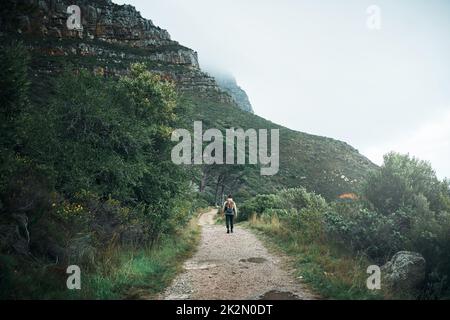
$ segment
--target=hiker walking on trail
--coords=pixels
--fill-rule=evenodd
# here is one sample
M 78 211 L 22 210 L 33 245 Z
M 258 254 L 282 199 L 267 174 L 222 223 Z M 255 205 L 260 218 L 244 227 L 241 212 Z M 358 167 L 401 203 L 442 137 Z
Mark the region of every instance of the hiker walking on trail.
M 225 215 L 227 231 L 227 233 L 230 233 L 230 229 L 232 234 L 233 232 L 233 222 L 235 215 L 237 218 L 237 208 L 235 203 L 233 200 L 231 195 L 228 195 L 227 199 L 224 204 L 223 207 L 223 211 Z

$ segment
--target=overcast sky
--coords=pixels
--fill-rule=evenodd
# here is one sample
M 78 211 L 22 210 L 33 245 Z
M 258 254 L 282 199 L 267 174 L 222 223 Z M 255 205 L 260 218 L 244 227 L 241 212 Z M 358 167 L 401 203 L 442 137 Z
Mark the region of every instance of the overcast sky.
M 169 32 L 174 40 L 197 51 L 202 67 L 223 69 L 233 74 L 239 84 L 247 93 L 256 113 L 265 118 L 293 129 L 343 140 L 352 145 L 376 163 L 381 164 L 382 155 L 392 150 L 413 155 L 431 162 L 440 178 L 450 177 L 450 2 L 446 0 L 270 0 L 113 0 L 118 4 L 126 3 L 134 5 L 141 14 Z M 367 27 L 369 5 L 377 5 L 381 10 L 381 30 L 372 30 Z

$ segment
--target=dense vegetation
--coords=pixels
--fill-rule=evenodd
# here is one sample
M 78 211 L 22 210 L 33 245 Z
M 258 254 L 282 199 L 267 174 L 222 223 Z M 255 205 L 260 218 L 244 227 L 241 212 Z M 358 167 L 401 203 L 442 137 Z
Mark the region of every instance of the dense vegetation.
M 382 265 L 395 253 L 401 250 L 415 251 L 423 255 L 427 264 L 427 276 L 422 288 L 415 292 L 382 292 L 386 296 L 417 297 L 427 299 L 450 297 L 450 186 L 448 181 L 439 181 L 428 163 L 403 155 L 391 153 L 385 156 L 384 165 L 369 176 L 359 199 L 336 201 L 327 203 L 321 196 L 307 192 L 304 188 L 283 190 L 273 194 L 259 195 L 245 202 L 240 209 L 240 220 L 249 219 L 252 226 L 264 231 L 281 247 L 296 257 L 299 270 L 323 295 L 336 298 L 370 298 L 378 295 L 369 294 L 365 288 L 365 273 L 367 266 L 373 263 Z
M 69 68 L 52 82 L 47 91 L 51 95 L 41 104 L 31 102 L 30 96 L 34 90 L 28 79 L 28 54 L 22 45 L 15 43 L 2 49 L 0 56 L 1 128 L 0 231 L 0 284 L 2 297 L 38 298 L 49 297 L 67 297 L 65 266 L 76 263 L 89 275 L 83 297 L 119 297 L 135 283 L 150 277 L 160 278 L 159 282 L 148 281 L 147 286 L 160 283 L 158 288 L 148 288 L 148 292 L 155 292 L 174 270 L 170 265 L 175 265 L 181 255 L 192 247 L 192 227 L 180 232 L 180 227 L 186 226 L 198 206 L 204 204 L 189 195 L 189 177 L 183 169 L 170 161 L 171 133 L 182 115 L 174 85 L 147 71 L 144 65 L 133 63 L 130 74 L 117 79 L 100 77 L 86 70 Z M 125 284 L 119 279 L 108 277 L 112 269 L 120 270 L 128 265 L 127 276 L 136 279 Z M 151 261 L 144 270 L 132 267 L 137 259 Z M 155 257 L 159 254 L 162 260 L 154 261 L 149 257 L 148 252 Z

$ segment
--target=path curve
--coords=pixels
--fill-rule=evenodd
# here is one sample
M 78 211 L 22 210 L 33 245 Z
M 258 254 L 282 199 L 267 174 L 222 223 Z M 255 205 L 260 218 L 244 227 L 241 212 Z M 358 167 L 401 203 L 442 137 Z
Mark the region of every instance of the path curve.
M 217 210 L 215 209 L 201 215 L 199 219 L 199 224 L 202 228 L 200 244 L 196 253 L 184 263 L 184 271 L 177 276 L 172 283 L 162 294 L 159 298 L 169 300 L 205 299 L 224 300 L 247 299 L 315 299 L 316 297 L 308 291 L 302 283 L 293 274 L 293 269 L 289 270 L 286 257 L 270 253 L 253 233 L 247 229 L 235 225 L 234 234 L 227 234 L 224 226 L 214 225 L 214 221 Z

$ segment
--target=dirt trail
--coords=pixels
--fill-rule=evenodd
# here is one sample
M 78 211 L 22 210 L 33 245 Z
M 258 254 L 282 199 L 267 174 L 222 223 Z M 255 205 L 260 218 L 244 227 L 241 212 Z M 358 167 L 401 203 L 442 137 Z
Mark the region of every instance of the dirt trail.
M 212 210 L 199 217 L 199 223 L 202 227 L 201 241 L 197 251 L 194 256 L 185 262 L 184 271 L 175 278 L 172 283 L 159 298 L 168 300 L 191 299 L 215 299 L 219 300 L 242 299 L 315 299 L 315 296 L 306 289 L 288 268 L 285 257 L 269 253 L 258 238 L 247 229 L 235 225 L 234 234 L 227 234 L 224 226 L 214 225 L 216 210 Z

